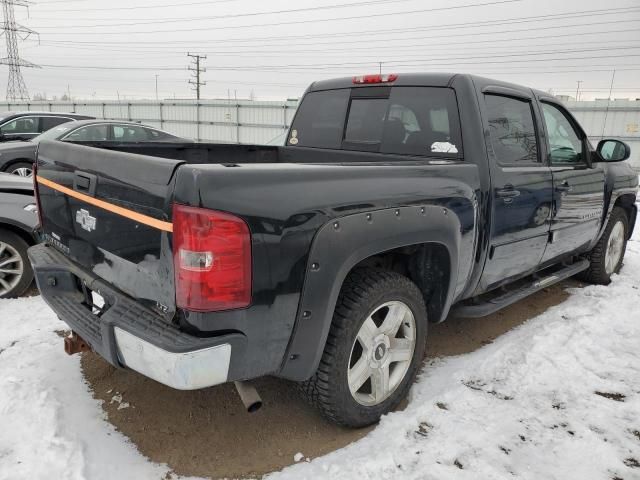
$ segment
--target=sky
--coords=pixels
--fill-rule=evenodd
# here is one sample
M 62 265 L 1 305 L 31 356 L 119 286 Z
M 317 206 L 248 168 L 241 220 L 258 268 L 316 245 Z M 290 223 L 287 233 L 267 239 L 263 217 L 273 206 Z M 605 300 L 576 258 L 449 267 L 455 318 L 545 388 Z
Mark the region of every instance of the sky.
M 605 3 L 598 0 L 342 0 L 257 1 L 253 0 L 110 0 L 40 0 L 15 9 L 16 22 L 38 32 L 19 42 L 20 57 L 43 67 L 22 69 L 30 95 L 60 96 L 68 92 L 74 99 L 154 99 L 158 99 L 193 98 L 187 53 L 206 55 L 201 98 L 253 98 L 268 100 L 298 98 L 314 80 L 371 73 L 431 72 L 435 71 L 476 73 L 574 97 L 579 84 L 581 99 L 608 98 L 613 76 L 612 98 L 640 98 L 640 2 L 636 0 L 612 0 Z M 8 68 L 0 64 L 0 93 L 6 86 Z

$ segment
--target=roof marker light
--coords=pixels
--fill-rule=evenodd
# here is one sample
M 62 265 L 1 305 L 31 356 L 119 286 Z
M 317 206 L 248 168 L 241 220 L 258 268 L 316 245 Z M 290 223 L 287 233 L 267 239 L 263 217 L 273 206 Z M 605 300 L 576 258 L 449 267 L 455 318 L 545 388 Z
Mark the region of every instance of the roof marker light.
M 353 84 L 368 84 L 385 83 L 389 83 L 394 81 L 398 78 L 398 74 L 375 74 L 371 75 L 367 75 L 357 76 L 353 77 Z

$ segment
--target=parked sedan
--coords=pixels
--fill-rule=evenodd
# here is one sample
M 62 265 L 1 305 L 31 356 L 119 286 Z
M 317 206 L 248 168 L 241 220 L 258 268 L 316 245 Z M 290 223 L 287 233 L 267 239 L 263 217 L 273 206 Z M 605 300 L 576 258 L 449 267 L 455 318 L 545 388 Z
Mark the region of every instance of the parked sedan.
M 16 297 L 24 293 L 31 284 L 33 279 L 33 272 L 27 256 L 27 248 L 39 242 L 39 237 L 37 232 L 38 222 L 37 208 L 33 191 L 33 184 L 31 179 L 19 177 L 0 172 L 0 298 L 9 298 Z
M 38 144 L 41 140 L 53 140 L 83 142 L 184 142 L 185 140 L 158 129 L 132 122 L 100 120 L 81 120 L 63 124 L 49 130 L 26 142 L 15 142 L 0 144 L 0 171 L 28 177 L 32 175 L 32 168 Z
M 50 112 L 40 112 L 26 111 L 24 112 L 8 112 L 0 113 L 0 142 L 16 140 L 29 140 L 50 129 L 64 123 L 76 120 L 89 119 L 93 119 L 94 117 L 72 113 Z

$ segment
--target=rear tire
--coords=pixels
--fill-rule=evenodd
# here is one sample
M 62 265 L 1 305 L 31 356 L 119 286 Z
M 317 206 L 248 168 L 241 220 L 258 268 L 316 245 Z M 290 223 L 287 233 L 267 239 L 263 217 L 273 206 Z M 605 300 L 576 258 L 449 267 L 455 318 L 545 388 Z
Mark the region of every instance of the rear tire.
M 625 253 L 629 227 L 626 212 L 621 207 L 614 207 L 602 237 L 588 255 L 590 262 L 589 268 L 578 277 L 588 282 L 597 284 L 608 285 L 611 281 L 611 277 L 614 273 L 618 273 L 622 266 Z
M 33 172 L 33 164 L 28 162 L 18 162 L 11 165 L 7 168 L 6 172 L 12 174 L 25 177 L 31 177 Z
M 15 233 L 5 230 L 0 230 L 0 298 L 14 298 L 23 294 L 30 285 L 33 279 L 33 271 L 27 256 L 27 250 L 29 246 L 26 241 Z
M 337 423 L 349 427 L 363 427 L 377 422 L 382 415 L 396 408 L 411 387 L 424 357 L 428 322 L 422 293 L 412 281 L 396 272 L 368 268 L 352 271 L 345 281 L 338 299 L 325 349 L 317 371 L 311 379 L 300 384 L 300 388 L 309 401 L 321 411 L 324 416 Z

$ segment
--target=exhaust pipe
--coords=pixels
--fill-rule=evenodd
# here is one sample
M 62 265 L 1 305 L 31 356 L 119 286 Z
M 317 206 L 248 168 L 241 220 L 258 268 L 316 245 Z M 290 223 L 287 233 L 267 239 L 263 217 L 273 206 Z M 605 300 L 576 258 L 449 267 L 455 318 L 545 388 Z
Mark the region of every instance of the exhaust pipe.
M 64 349 L 67 354 L 70 355 L 91 350 L 91 348 L 87 342 L 81 337 L 74 332 L 72 332 L 69 336 L 64 338 Z
M 243 381 L 235 381 L 234 384 L 237 390 L 239 396 L 247 411 L 251 413 L 255 412 L 262 407 L 262 401 L 257 391 L 249 382 Z

